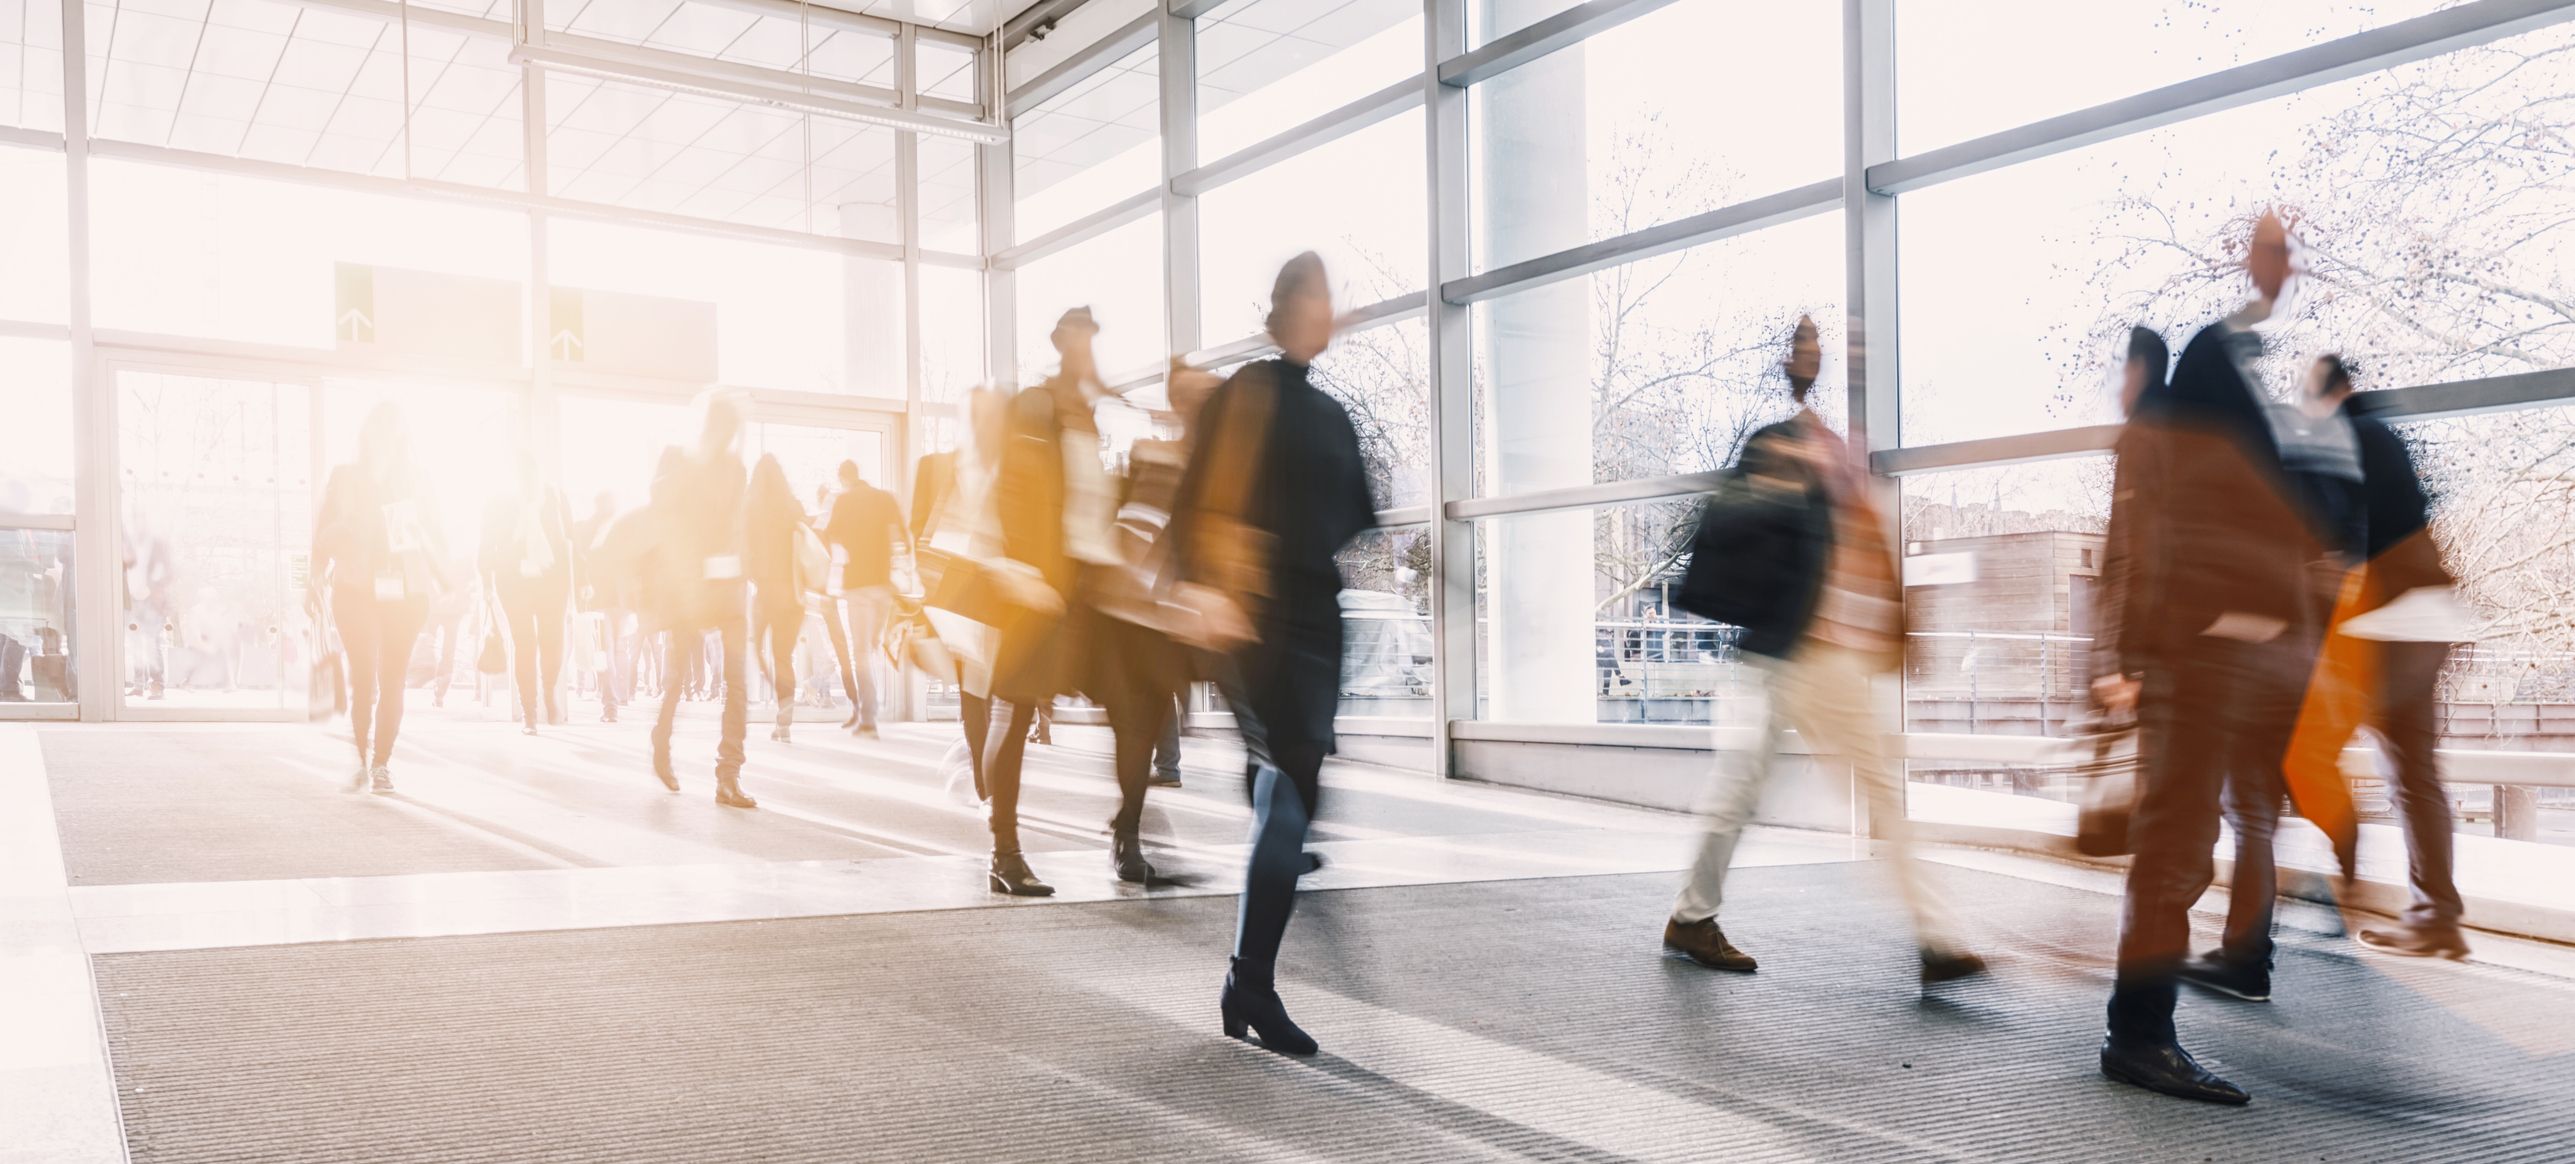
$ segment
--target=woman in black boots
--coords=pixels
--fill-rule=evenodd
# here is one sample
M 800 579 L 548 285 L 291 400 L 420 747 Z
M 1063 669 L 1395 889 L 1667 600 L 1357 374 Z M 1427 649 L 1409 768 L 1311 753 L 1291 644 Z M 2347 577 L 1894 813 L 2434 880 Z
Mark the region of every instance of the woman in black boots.
M 1273 982 L 1276 957 L 1293 908 L 1297 877 L 1311 869 L 1302 847 L 1319 800 L 1321 765 L 1333 749 L 1343 642 L 1337 551 L 1375 522 L 1375 509 L 1355 429 L 1342 405 L 1311 383 L 1309 364 L 1329 346 L 1336 326 L 1323 263 L 1310 251 L 1289 261 L 1277 277 L 1267 329 L 1282 355 L 1244 367 L 1215 392 L 1200 419 L 1200 434 L 1182 490 L 1182 527 L 1175 531 L 1191 602 L 1204 610 L 1207 643 L 1229 654 L 1240 675 L 1243 701 L 1264 728 L 1268 760 L 1255 774 L 1252 841 L 1231 968 L 1220 1002 L 1224 1031 L 1234 1038 L 1256 1033 L 1262 1046 L 1287 1054 L 1313 1054 L 1317 1044 L 1289 1019 Z

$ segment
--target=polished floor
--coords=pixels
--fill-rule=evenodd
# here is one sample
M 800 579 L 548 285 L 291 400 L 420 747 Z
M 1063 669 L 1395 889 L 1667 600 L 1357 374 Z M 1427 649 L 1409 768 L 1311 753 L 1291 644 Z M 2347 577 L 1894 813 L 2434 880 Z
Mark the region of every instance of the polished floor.
M 1147 840 L 1174 883 L 1138 890 L 1108 877 L 1100 826 L 1114 800 L 1100 732 L 1069 727 L 1032 755 L 1026 845 L 1060 897 L 1029 903 L 983 892 L 981 819 L 941 785 L 948 728 L 901 726 L 870 742 L 802 723 L 791 746 L 754 736 L 748 783 L 762 809 L 723 811 L 709 801 L 710 723 L 682 725 L 683 794 L 649 778 L 641 725 L 568 725 L 537 738 L 465 710 L 417 716 L 397 762 L 398 796 L 350 792 L 346 737 L 304 726 L 0 726 L 1 995 L 0 1160 L 1857 1159 L 2560 1159 L 2574 1127 L 2575 975 L 2562 951 L 2491 939 L 2471 965 L 2398 962 L 2355 954 L 2324 911 L 2294 908 L 2278 1003 L 2260 1008 L 2191 1001 L 2185 1025 L 2260 1097 L 2245 1113 L 2185 1107 L 2100 1083 L 2088 1062 L 2117 900 L 2108 874 L 1993 853 L 1945 853 L 1939 876 L 1998 972 L 1923 996 L 1879 864 L 1848 838 L 1764 831 L 1749 845 L 1729 929 L 1766 961 L 1756 978 L 1720 977 L 1658 956 L 1654 933 L 1690 839 L 1683 817 L 1336 764 L 1315 846 L 1330 857 L 1294 923 L 1282 982 L 1327 1054 L 1298 1064 L 1220 1039 L 1212 1028 L 1245 814 L 1233 747 L 1191 739 L 1185 787 L 1154 791 Z

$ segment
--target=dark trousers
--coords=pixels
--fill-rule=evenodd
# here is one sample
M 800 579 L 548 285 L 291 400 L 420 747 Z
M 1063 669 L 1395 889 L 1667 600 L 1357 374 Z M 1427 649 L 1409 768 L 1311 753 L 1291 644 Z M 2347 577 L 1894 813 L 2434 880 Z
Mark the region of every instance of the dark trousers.
M 350 712 L 354 740 L 362 765 L 386 766 L 403 720 L 407 672 L 410 656 L 428 616 L 425 601 L 384 601 L 352 591 L 338 591 L 333 595 L 333 615 L 345 650 Z
M 990 699 L 960 690 L 960 721 L 978 799 L 990 799 L 984 776 L 986 750 L 990 739 L 992 703 Z
M 507 585 L 500 587 L 500 606 L 508 628 L 515 661 L 514 667 L 524 722 L 531 725 L 538 723 L 540 700 L 549 712 L 555 707 L 555 686 L 560 676 L 565 640 L 565 607 L 559 595 L 515 591 Z
M 1297 880 L 1307 868 L 1304 847 L 1313 812 L 1323 754 L 1320 749 L 1292 748 L 1286 758 L 1297 767 L 1291 771 L 1262 763 L 1253 780 L 1251 846 L 1239 910 L 1234 952 L 1238 970 L 1257 982 L 1270 979 L 1294 906 Z
M 996 699 L 990 705 L 997 711 L 1007 709 L 1001 729 L 989 739 L 990 750 L 981 772 L 982 790 L 988 801 L 988 820 L 996 856 L 1020 851 L 1017 811 L 1021 791 L 1023 762 L 1031 728 L 1037 717 L 1040 706 L 1033 704 L 1016 704 Z
M 801 602 L 761 603 L 754 612 L 752 638 L 764 650 L 777 704 L 776 722 L 784 726 L 791 721 L 797 689 L 793 655 L 805 613 Z
M 2418 925 L 2456 927 L 2464 911 L 2453 877 L 2454 821 L 2439 770 L 2436 749 L 2439 734 L 2437 684 L 2450 652 L 2449 643 L 2392 642 L 2380 644 L 2380 686 L 2372 719 L 2397 768 L 2398 800 L 2409 846 L 2409 873 L 2415 899 L 2406 917 Z
M 736 778 L 744 762 L 744 739 L 747 717 L 747 702 L 745 680 L 745 625 L 737 619 L 726 619 L 715 629 L 721 641 L 721 664 L 724 683 L 724 702 L 716 772 L 720 780 Z M 680 683 L 676 679 L 666 682 L 652 738 L 654 759 L 658 765 L 670 762 L 672 732 L 682 693 Z M 666 658 L 668 671 L 675 676 L 688 666 L 690 653 L 703 651 L 705 630 L 683 627 L 671 631 Z
M 1187 712 L 1187 696 L 1185 692 L 1175 697 L 1171 711 L 1154 746 L 1151 758 L 1152 768 L 1166 778 L 1178 779 L 1181 761 L 1180 741 Z
M 2268 786 L 2275 821 L 2279 774 L 2303 688 L 2305 651 L 2294 642 L 2252 644 L 2202 636 L 2186 646 L 2170 664 L 2150 671 L 2141 705 L 2142 786 L 2132 826 L 2135 853 L 2128 874 L 2116 980 L 2108 1016 L 2111 1035 L 2126 1041 L 2171 1040 L 2179 968 L 2189 954 L 2189 909 L 2212 882 L 2220 802 L 2233 773 L 2269 773 L 2267 785 L 2241 782 L 2248 792 Z M 2238 899 L 2248 892 L 2239 869 Z M 2267 954 L 2267 925 L 2260 937 Z
M 1113 831 L 1122 836 L 1138 831 L 1156 756 L 1168 727 L 1174 727 L 1176 702 L 1169 698 L 1158 698 L 1109 709 L 1113 734 L 1113 768 L 1120 791 L 1120 805 L 1111 823 Z M 1176 753 L 1171 763 L 1177 764 Z

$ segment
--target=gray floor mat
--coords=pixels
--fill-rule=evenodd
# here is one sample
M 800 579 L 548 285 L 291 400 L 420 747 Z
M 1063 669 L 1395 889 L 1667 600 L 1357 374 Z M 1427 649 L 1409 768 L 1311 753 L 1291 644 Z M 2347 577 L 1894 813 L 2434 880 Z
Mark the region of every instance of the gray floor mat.
M 1673 886 L 1667 877 L 1576 878 L 1308 894 L 1281 966 L 1285 993 L 1325 1046 L 1318 1060 L 1293 1062 L 1218 1037 L 1214 1004 L 1234 903 L 1210 899 L 108 956 L 95 961 L 134 1160 L 1134 1160 L 1143 1159 L 2310 1160 L 2563 1159 L 2575 1127 L 2571 984 L 2492 969 L 2383 960 L 2307 934 L 2287 933 L 2274 1005 L 2185 1000 L 2185 1036 L 2258 1095 L 2248 1110 L 2185 1105 L 2102 1082 L 2093 1069 L 2115 899 L 1956 868 L 1934 871 L 1998 963 L 1994 976 L 1920 994 L 1904 920 L 1873 864 L 1747 868 L 1733 881 L 1727 929 L 1765 963 L 1757 976 L 1720 976 L 1658 955 L 1655 934 Z

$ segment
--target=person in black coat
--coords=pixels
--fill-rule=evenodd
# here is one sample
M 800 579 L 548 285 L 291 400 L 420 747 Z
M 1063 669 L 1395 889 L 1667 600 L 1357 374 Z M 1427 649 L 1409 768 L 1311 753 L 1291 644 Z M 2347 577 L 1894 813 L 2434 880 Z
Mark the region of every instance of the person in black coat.
M 1333 750 L 1343 648 L 1338 551 L 1375 522 L 1375 508 L 1355 427 L 1343 406 L 1312 383 L 1311 364 L 1333 340 L 1335 321 L 1323 263 L 1310 251 L 1287 262 L 1276 280 L 1268 329 L 1282 355 L 1238 370 L 1207 402 L 1183 483 L 1175 546 L 1186 581 L 1206 596 L 1208 640 L 1233 656 L 1244 700 L 1262 725 L 1269 762 L 1255 776 L 1253 837 L 1230 971 L 1219 1003 L 1224 1031 L 1234 1038 L 1256 1033 L 1263 1047 L 1290 1054 L 1314 1054 L 1317 1044 L 1289 1019 L 1275 987 L 1275 961 L 1293 908 L 1296 879 L 1310 867 L 1302 849 L 1320 799 L 1320 769 Z

